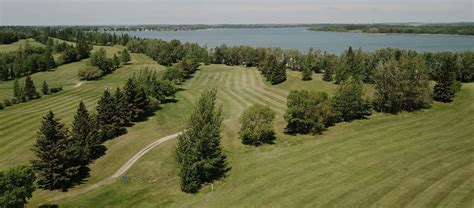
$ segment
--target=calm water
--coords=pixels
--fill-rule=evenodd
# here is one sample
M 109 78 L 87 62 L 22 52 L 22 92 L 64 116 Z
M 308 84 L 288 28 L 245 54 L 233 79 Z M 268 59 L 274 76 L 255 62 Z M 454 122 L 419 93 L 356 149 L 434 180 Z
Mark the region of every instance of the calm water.
M 279 47 L 289 49 L 293 49 L 306 50 L 312 47 L 333 53 L 340 53 L 349 46 L 371 51 L 381 48 L 392 47 L 421 51 L 453 51 L 474 50 L 474 37 L 470 37 L 437 35 L 411 35 L 399 34 L 381 35 L 354 33 L 328 32 L 313 32 L 305 31 L 305 28 L 266 28 L 264 29 L 220 29 L 208 30 L 186 31 L 166 31 L 162 32 L 152 31 L 127 31 L 127 33 L 133 36 L 149 38 L 160 38 L 166 40 L 178 39 L 184 42 L 196 42 L 202 45 L 207 44 L 208 47 L 214 47 L 224 43 L 228 45 L 244 45 L 270 47 Z M 116 32 L 119 34 L 123 32 Z

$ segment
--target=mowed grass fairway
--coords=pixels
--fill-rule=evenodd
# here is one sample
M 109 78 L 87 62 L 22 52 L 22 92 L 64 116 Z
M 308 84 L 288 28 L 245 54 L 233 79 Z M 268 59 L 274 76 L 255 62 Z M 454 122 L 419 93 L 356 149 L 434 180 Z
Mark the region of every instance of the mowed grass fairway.
M 18 41 L 10 44 L 0 44 L 0 53 L 3 52 L 9 52 L 18 50 L 21 47 L 25 47 L 26 44 L 28 44 L 33 47 L 44 47 L 44 45 L 42 43 L 38 42 L 33 39 L 22 39 Z
M 84 194 L 58 201 L 49 201 L 64 207 L 159 207 L 163 206 L 182 207 L 296 207 L 304 206 L 347 207 L 359 206 L 364 207 L 472 207 L 474 196 L 474 84 L 465 84 L 452 104 L 434 103 L 432 108 L 412 113 L 391 114 L 374 114 L 369 119 L 339 124 L 316 136 L 291 136 L 283 134 L 284 122 L 282 116 L 286 109 L 286 97 L 289 89 L 304 88 L 308 90 L 334 92 L 335 85 L 322 81 L 316 74 L 313 81 L 301 82 L 299 73 L 289 72 L 288 81 L 276 87 L 267 85 L 255 69 L 217 65 L 201 66 L 194 77 L 182 86 L 185 90 L 178 93 L 176 104 L 167 104 L 150 119 L 131 128 L 130 133 L 107 143 L 111 150 L 92 167 L 92 178 L 78 190 L 112 174 L 125 160 L 127 154 L 131 157 L 135 152 L 131 149 L 159 138 L 163 135 L 171 134 L 183 129 L 193 103 L 203 89 L 213 87 L 218 89 L 219 103 L 224 109 L 223 144 L 231 169 L 225 180 L 204 187 L 198 194 L 185 194 L 180 191 L 178 173 L 174 158 L 175 140 L 160 145 L 141 158 L 125 175 L 130 176 L 128 181 L 117 180 L 113 183 Z M 238 138 L 239 123 L 238 119 L 243 109 L 255 103 L 268 104 L 277 114 L 275 125 L 277 136 L 276 144 L 257 147 L 243 146 Z M 34 196 L 30 207 L 62 195 L 58 192 L 40 192 Z M 116 146 L 131 145 L 123 149 Z
M 164 68 L 149 58 L 141 54 L 132 54 L 132 63 L 122 67 L 98 81 L 79 81 L 77 77 L 78 70 L 86 65 L 87 60 L 60 66 L 52 71 L 36 73 L 31 76 L 35 83 L 38 92 L 40 91 L 42 82 L 46 80 L 50 87 L 59 85 L 63 86 L 63 91 L 59 93 L 50 95 L 46 95 L 39 99 L 15 105 L 0 111 L 0 159 L 0 170 L 4 170 L 10 167 L 21 164 L 28 164 L 29 160 L 33 158 L 33 153 L 31 149 L 36 140 L 37 132 L 41 124 L 42 117 L 51 109 L 59 118 L 69 126 L 72 122 L 75 112 L 80 101 L 82 100 L 90 110 L 94 110 L 97 101 L 102 94 L 105 87 L 111 87 L 114 89 L 118 86 L 123 86 L 127 78 L 145 67 L 150 67 L 150 69 L 163 70 Z M 4 99 L 13 97 L 13 81 L 0 82 L 0 102 Z M 104 47 L 108 50 L 108 55 L 112 56 L 121 49 L 120 48 L 110 47 Z M 24 78 L 20 80 L 23 82 Z

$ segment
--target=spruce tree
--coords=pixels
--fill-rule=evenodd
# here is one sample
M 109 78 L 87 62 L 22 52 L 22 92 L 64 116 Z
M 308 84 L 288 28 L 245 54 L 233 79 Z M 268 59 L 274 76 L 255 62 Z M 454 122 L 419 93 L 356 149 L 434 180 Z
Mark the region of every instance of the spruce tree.
M 128 114 L 131 121 L 136 121 L 142 119 L 143 117 L 148 111 L 150 103 L 143 88 L 139 86 L 135 78 L 134 77 L 127 79 L 127 82 L 124 87 L 125 100 L 127 101 L 129 106 L 128 110 L 129 110 Z
M 216 109 L 216 90 L 207 90 L 201 95 L 191 116 L 190 122 L 186 131 L 178 137 L 178 143 L 176 148 L 177 162 L 180 168 L 179 175 L 181 179 L 181 187 L 182 191 L 189 193 L 197 192 L 203 183 L 211 182 L 224 176 L 225 172 L 228 170 L 225 155 L 220 144 L 221 137 L 220 134 L 220 129 L 222 121 L 222 109 Z
M 92 48 L 87 42 L 85 39 L 86 38 L 80 38 L 76 45 L 77 59 L 81 60 L 82 59 L 89 58 L 90 56 L 90 51 Z
M 113 60 L 114 69 L 115 68 L 119 68 L 121 63 L 120 59 L 119 58 L 115 53 L 112 60 Z
M 311 53 L 309 54 L 308 54 L 304 57 L 302 65 L 302 72 L 301 70 L 302 76 L 302 80 L 307 81 L 312 79 L 313 67 L 314 67 L 313 65 L 314 59 Z
M 98 102 L 97 109 L 96 108 L 97 114 L 97 122 L 99 129 L 99 134 L 102 141 L 114 138 L 125 131 L 119 124 L 117 117 L 116 118 L 117 111 L 115 103 L 115 100 L 110 93 L 109 90 L 105 90 Z
M 24 92 L 22 87 L 21 87 L 18 79 L 15 79 L 13 88 L 14 92 L 12 93 L 14 93 L 14 97 L 20 100 L 24 95 Z
M 49 94 L 49 87 L 46 81 L 43 81 L 42 88 L 41 90 L 45 96 L 46 95 Z
M 278 63 L 278 61 L 274 55 L 270 55 L 268 63 L 269 70 L 267 79 L 272 83 L 270 84 L 277 84 L 282 82 L 286 80 L 286 71 L 285 67 L 282 63 Z
M 437 82 L 435 86 L 434 87 L 434 94 L 433 99 L 437 101 L 444 102 L 451 102 L 455 96 L 456 90 L 456 83 L 455 64 L 455 60 L 454 56 L 450 55 L 446 57 L 445 58 L 445 59 L 442 66 L 441 65 L 441 70 L 439 73 L 439 77 Z
M 36 88 L 33 81 L 30 76 L 27 76 L 25 80 L 25 96 L 29 99 L 34 99 L 38 97 L 38 91 L 37 93 Z
M 75 142 L 79 148 L 83 149 L 83 158 L 86 164 L 87 164 L 103 155 L 106 149 L 102 143 L 101 139 L 98 134 L 95 124 L 86 107 L 82 101 L 81 101 L 76 112 L 72 126 L 71 133 L 71 140 Z
M 127 64 L 130 60 L 131 59 L 130 55 L 127 50 L 128 49 L 124 49 L 120 54 L 120 59 L 122 64 Z
M 131 121 L 128 115 L 130 114 L 128 112 L 130 111 L 128 103 L 126 99 L 125 95 L 119 87 L 117 87 L 116 91 L 114 96 L 115 96 L 116 116 L 117 119 L 120 126 L 129 126 Z
M 38 178 L 37 183 L 40 189 L 52 190 L 59 189 L 65 192 L 69 188 L 82 182 L 84 178 L 88 176 L 89 170 L 82 161 L 82 150 L 69 138 L 69 134 L 63 123 L 56 119 L 52 111 L 50 111 L 44 118 L 41 126 L 38 132 L 38 137 L 33 150 L 37 158 L 31 162 Z

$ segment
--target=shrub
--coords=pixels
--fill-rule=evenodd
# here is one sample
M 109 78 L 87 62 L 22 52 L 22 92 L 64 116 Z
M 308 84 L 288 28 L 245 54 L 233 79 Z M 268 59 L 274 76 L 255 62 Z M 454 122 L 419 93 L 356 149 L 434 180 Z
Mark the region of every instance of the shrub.
M 5 107 L 4 103 L 2 102 L 0 102 L 0 110 L 4 109 Z
M 51 87 L 50 90 L 51 93 L 57 93 L 61 91 L 62 91 L 62 86 L 54 86 L 56 87 Z
M 264 143 L 271 143 L 275 139 L 273 125 L 273 121 L 275 117 L 275 112 L 271 110 L 268 106 L 258 105 L 260 104 L 255 104 L 244 111 L 240 119 L 241 123 L 241 128 L 239 134 L 243 144 L 255 145 L 256 146 L 260 145 Z
M 3 103 L 4 103 L 5 106 L 12 106 L 13 104 L 11 100 L 9 99 L 4 99 Z
M 19 103 L 18 99 L 14 98 L 12 98 L 11 101 L 12 104 L 18 104 Z
M 321 92 L 317 93 L 304 90 L 292 90 L 288 96 L 287 111 L 284 117 L 287 122 L 286 132 L 292 134 L 299 133 L 304 134 L 313 133 L 319 133 L 324 130 L 328 126 L 333 124 L 333 114 L 330 102 L 327 93 Z
M 88 67 L 82 68 L 78 71 L 78 77 L 82 80 L 96 80 L 103 76 L 101 70 L 96 67 L 90 66 L 86 66 Z

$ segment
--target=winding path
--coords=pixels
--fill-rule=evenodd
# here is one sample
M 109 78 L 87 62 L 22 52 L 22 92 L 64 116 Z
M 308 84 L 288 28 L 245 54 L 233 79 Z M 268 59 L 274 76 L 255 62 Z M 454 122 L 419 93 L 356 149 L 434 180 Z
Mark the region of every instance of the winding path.
M 159 139 L 151 143 L 142 149 L 125 163 L 111 176 L 95 183 L 84 188 L 75 190 L 72 190 L 63 194 L 57 196 L 52 199 L 54 201 L 74 196 L 91 191 L 102 186 L 110 183 L 130 169 L 132 165 L 136 162 L 144 155 L 152 149 L 157 146 L 167 141 L 177 138 L 178 135 L 183 132 L 178 132 L 178 133 L 171 135 L 166 136 Z

